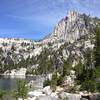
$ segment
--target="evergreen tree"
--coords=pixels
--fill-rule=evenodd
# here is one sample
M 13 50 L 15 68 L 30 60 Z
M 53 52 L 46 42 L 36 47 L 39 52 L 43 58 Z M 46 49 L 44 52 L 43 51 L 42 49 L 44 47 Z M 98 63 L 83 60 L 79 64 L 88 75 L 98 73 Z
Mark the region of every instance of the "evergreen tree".
M 90 80 L 86 80 L 82 83 L 81 87 L 81 90 L 87 90 L 89 92 L 94 92 L 96 89 L 96 85 L 94 81 Z
M 37 59 L 38 59 L 39 66 L 38 70 L 40 75 L 41 74 L 46 74 L 52 71 L 52 65 L 53 63 L 51 57 L 49 58 L 48 56 L 50 53 L 48 49 L 46 48 L 44 49 L 43 50 L 40 55 L 39 55 Z
M 83 80 L 84 78 L 83 72 L 84 70 L 84 67 L 80 59 L 79 63 L 75 66 L 75 71 L 76 77 L 80 84 Z
M 70 74 L 70 70 L 71 66 L 69 62 L 68 61 L 64 61 L 63 68 L 63 77 Z
M 0 54 L 4 53 L 3 52 L 3 50 L 1 46 L 0 48 Z
M 95 29 L 95 41 L 94 54 L 95 67 L 96 69 L 95 68 L 96 72 L 96 80 L 99 80 L 100 76 L 100 25 L 98 25 Z M 97 90 L 100 91 L 100 82 L 97 82 Z
M 52 76 L 51 83 L 51 87 L 54 92 L 56 89 L 58 78 L 57 77 L 57 73 L 54 73 Z
M 25 85 L 26 85 L 25 81 L 21 80 L 18 80 L 17 82 L 17 86 L 15 91 L 14 92 L 14 96 L 16 99 L 17 100 L 18 98 L 22 98 L 24 100 L 27 96 L 28 89 L 27 88 Z
M 11 50 L 14 51 L 16 50 L 15 46 L 13 45 L 12 44 Z
M 100 26 L 97 26 L 95 29 L 95 41 L 94 54 L 95 66 L 95 67 L 99 67 L 100 69 Z

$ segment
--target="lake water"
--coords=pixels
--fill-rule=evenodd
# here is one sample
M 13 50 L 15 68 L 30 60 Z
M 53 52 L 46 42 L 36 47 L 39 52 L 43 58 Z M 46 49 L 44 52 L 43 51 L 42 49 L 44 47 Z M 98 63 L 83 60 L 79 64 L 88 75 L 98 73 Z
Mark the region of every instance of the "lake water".
M 33 84 L 32 82 L 33 86 L 30 88 L 29 86 L 29 91 L 33 91 L 33 90 L 42 88 L 43 87 L 43 83 L 44 77 L 38 76 L 28 76 L 24 79 L 18 78 L 10 78 L 6 76 L 7 77 L 0 76 L 0 90 L 2 90 L 6 92 L 7 93 L 3 95 L 3 100 L 14 100 L 16 99 L 12 96 L 12 92 L 10 91 L 14 91 L 12 90 L 16 89 L 16 84 L 17 80 L 22 79 L 20 80 L 25 80 L 26 82 L 27 83 L 28 83 L 33 80 Z M 0 99 L 1 100 L 1 97 Z
M 21 79 L 19 78 L 13 78 L 5 77 L 1 76 L 0 79 L 0 90 L 12 90 L 16 88 L 16 84 L 17 80 Z M 20 80 L 25 80 L 26 82 L 27 83 L 31 81 L 32 80 L 36 81 L 36 77 L 31 76 L 33 77 L 30 76 L 28 77 L 24 78 L 26 79 L 22 79 Z

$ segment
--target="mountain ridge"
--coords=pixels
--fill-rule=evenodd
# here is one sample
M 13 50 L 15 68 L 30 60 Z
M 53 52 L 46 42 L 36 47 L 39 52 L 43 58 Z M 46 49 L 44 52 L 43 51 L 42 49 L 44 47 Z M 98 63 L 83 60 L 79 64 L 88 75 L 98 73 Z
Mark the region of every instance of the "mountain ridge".
M 15 65 L 24 60 L 24 61 L 29 59 L 32 60 L 33 60 L 33 58 L 37 59 L 37 61 L 34 62 L 38 65 L 38 58 L 40 62 L 41 62 L 39 57 L 45 50 L 47 48 L 48 56 L 55 56 L 51 54 L 54 52 L 58 52 L 56 56 L 58 55 L 58 59 L 60 59 L 60 61 L 63 59 L 67 60 L 67 58 L 73 59 L 72 64 L 75 64 L 72 66 L 77 66 L 75 65 L 79 62 L 78 61 L 79 57 L 83 57 L 82 60 L 84 60 L 83 54 L 86 50 L 88 48 L 93 49 L 94 47 L 94 38 L 95 36 L 94 29 L 96 26 L 97 22 L 99 22 L 100 20 L 96 21 L 95 19 L 90 17 L 86 15 L 80 14 L 78 12 L 74 11 L 69 11 L 68 16 L 64 18 L 58 23 L 56 25 L 53 32 L 44 39 L 40 41 L 36 42 L 30 40 L 18 39 L 2 39 L 0 38 L 1 43 L 0 44 L 1 57 L 0 59 L 2 64 L 4 64 L 4 61 L 9 58 L 13 60 L 12 61 Z M 22 67 L 20 66 L 23 66 L 19 64 L 18 66 Z M 27 68 L 29 66 L 31 66 L 27 64 Z M 83 48 L 83 50 L 79 49 L 82 48 Z M 76 64 L 73 63 L 77 62 Z M 50 51 L 48 49 L 52 50 Z M 72 53 L 73 51 L 74 53 L 74 54 Z M 62 59 L 60 58 L 61 56 L 62 58 Z M 8 59 L 8 61 L 7 64 L 9 61 Z M 60 52 L 60 56 L 59 54 Z M 4 65 L 3 66 L 4 68 Z
M 77 12 L 72 10 L 70 11 L 69 11 L 67 16 L 59 21 L 56 25 L 55 24 L 54 31 L 50 34 L 49 35 L 49 36 L 42 41 L 45 43 L 59 41 L 63 41 L 70 42 L 72 43 L 78 39 L 82 36 L 90 34 L 89 32 L 95 28 L 97 23 L 99 22 L 100 24 L 100 20 L 96 18 L 93 18 L 84 14 L 80 14 Z
M 46 78 L 39 82 L 45 87 L 40 90 L 43 95 L 44 95 L 52 97 L 51 93 L 58 100 L 64 100 L 68 97 L 68 100 L 81 100 L 85 99 L 84 97 L 89 98 L 92 96 L 93 100 L 97 100 L 100 96 L 98 95 L 100 94 L 94 95 L 97 99 L 94 99 L 92 94 L 90 96 L 90 92 L 92 93 L 96 92 L 100 91 L 100 84 L 99 86 L 100 78 L 100 68 L 97 66 L 95 66 L 95 61 L 100 67 L 100 19 L 95 18 L 91 18 L 91 17 L 84 14 L 79 14 L 78 12 L 74 11 L 69 11 L 68 16 L 60 20 L 56 25 L 53 32 L 48 35 L 43 39 L 37 42 L 28 40 L 20 39 L 4 39 L 0 38 L 0 74 L 5 76 L 9 76 L 13 78 L 15 78 L 21 75 L 25 76 L 23 77 L 37 75 L 45 77 Z M 28 86 L 32 87 L 34 82 L 33 80 L 26 86 Z M 57 90 L 58 86 L 61 89 Z M 47 91 L 42 91 L 45 89 Z M 85 92 L 86 90 L 86 96 L 85 94 L 84 90 Z M 91 99 L 87 99 L 85 100 L 89 100 Z

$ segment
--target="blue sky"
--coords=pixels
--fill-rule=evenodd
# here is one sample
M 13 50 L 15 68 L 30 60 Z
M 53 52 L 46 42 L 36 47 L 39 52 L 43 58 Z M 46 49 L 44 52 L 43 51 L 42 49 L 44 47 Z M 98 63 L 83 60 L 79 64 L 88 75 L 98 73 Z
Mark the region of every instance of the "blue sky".
M 47 35 L 49 33 L 53 31 L 53 28 L 56 23 L 62 18 L 67 15 L 67 12 L 72 9 L 74 9 L 82 13 L 90 14 L 91 16 L 95 16 L 100 17 L 100 10 L 99 12 L 100 6 L 100 0 L 0 0 L 0 37 L 8 37 L 13 38 L 11 37 L 18 38 L 22 38 L 31 39 L 35 40 L 40 39 Z

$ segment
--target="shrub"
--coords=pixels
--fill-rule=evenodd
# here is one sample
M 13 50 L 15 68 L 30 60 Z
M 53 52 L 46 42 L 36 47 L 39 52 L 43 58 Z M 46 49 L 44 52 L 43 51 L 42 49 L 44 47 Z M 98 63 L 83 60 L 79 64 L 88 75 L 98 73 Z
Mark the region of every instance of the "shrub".
M 22 98 L 24 100 L 27 96 L 28 89 L 27 88 L 25 85 L 26 85 L 25 81 L 21 80 L 18 80 L 17 82 L 17 86 L 15 92 L 14 90 L 13 95 L 17 100 L 19 97 Z
M 63 77 L 70 74 L 71 65 L 70 65 L 69 61 L 64 61 L 63 68 Z
M 57 73 L 54 73 L 52 76 L 51 84 L 51 88 L 54 92 L 56 89 L 58 78 L 57 77 Z
M 75 93 L 76 91 L 76 87 L 75 86 L 73 87 L 69 86 L 71 87 L 68 87 L 65 91 L 69 93 Z
M 51 81 L 48 79 L 44 81 L 43 86 L 43 87 L 48 86 L 52 85 L 51 84 Z
M 3 96 L 5 95 L 5 91 L 1 90 L 0 91 L 0 99 L 3 100 Z
M 97 91 L 100 92 L 100 83 L 99 81 L 96 85 L 97 87 Z
M 46 86 L 50 86 L 53 91 L 57 90 L 56 89 L 58 79 L 57 74 L 54 73 L 52 76 L 52 79 L 50 80 L 48 79 L 44 81 L 43 86 L 45 87 Z
M 62 75 L 58 78 L 57 83 L 58 87 L 60 85 L 62 85 L 64 77 Z
M 96 90 L 96 86 L 95 82 L 90 80 L 87 80 L 83 82 L 81 86 L 81 90 L 85 90 L 89 92 L 94 92 Z

